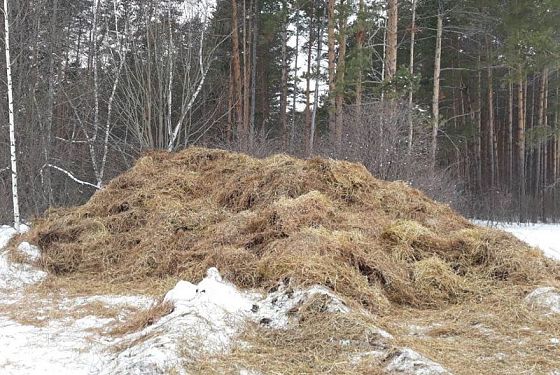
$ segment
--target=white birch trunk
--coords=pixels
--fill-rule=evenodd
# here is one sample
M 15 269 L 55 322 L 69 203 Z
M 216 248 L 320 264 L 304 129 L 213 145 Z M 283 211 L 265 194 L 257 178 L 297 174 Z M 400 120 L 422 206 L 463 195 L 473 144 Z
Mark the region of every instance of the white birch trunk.
M 12 188 L 13 207 L 14 227 L 18 232 L 20 229 L 20 217 L 19 206 L 18 185 L 17 162 L 16 145 L 15 128 L 12 81 L 10 50 L 10 41 L 9 22 L 8 5 L 7 0 L 4 0 L 4 15 L 5 37 L 6 72 L 7 76 L 8 105 L 9 109 L 9 125 L 10 145 Z

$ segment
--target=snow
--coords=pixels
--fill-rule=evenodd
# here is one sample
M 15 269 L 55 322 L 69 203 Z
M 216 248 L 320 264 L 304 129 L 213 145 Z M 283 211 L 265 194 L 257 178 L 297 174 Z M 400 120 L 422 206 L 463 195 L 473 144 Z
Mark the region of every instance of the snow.
M 173 304 L 174 311 L 140 332 L 126 336 L 118 343 L 136 342 L 140 339 L 140 343 L 130 347 L 121 352 L 112 364 L 103 374 L 163 374 L 173 369 L 179 369 L 183 360 L 191 360 L 202 353 L 215 353 L 225 351 L 231 345 L 232 339 L 249 317 L 257 295 L 241 292 L 230 283 L 223 281 L 217 269 L 211 267 L 207 272 L 207 276 L 198 285 L 185 281 L 179 281 L 175 287 L 166 294 L 164 300 Z M 182 352 L 184 359 L 177 355 Z
M 542 287 L 536 289 L 525 297 L 525 301 L 530 305 L 541 309 L 547 312 L 547 313 L 556 314 L 560 313 L 560 290 L 552 287 Z
M 0 249 L 2 249 L 7 245 L 11 238 L 17 234 L 16 230 L 9 226 L 3 225 L 1 226 L 0 227 Z
M 36 246 L 29 244 L 31 243 L 25 242 L 23 242 L 18 245 L 17 250 L 26 255 L 29 260 L 32 261 L 36 261 L 40 258 L 41 254 L 40 253 L 40 249 Z
M 410 348 L 403 348 L 398 350 L 390 360 L 388 364 L 385 368 L 385 370 L 391 373 L 402 374 L 429 375 L 450 374 L 450 372 L 445 369 L 440 365 L 428 359 Z
M 0 289 L 13 289 L 20 288 L 25 285 L 35 283 L 43 279 L 47 274 L 30 266 L 25 264 L 13 264 L 9 262 L 7 252 L 3 250 L 13 236 L 17 234 L 16 230 L 7 226 L 0 226 Z M 31 254 L 37 249 L 28 244 L 28 246 L 23 246 L 22 251 Z
M 323 295 L 328 297 L 327 312 L 337 312 L 346 313 L 350 311 L 348 307 L 326 287 L 316 285 L 304 290 L 295 290 L 283 284 L 281 284 L 267 295 L 263 300 L 256 303 L 254 308 L 255 312 L 255 319 L 261 322 L 266 322 L 266 325 L 272 328 L 288 328 L 290 321 L 290 311 L 302 304 L 307 300 L 317 295 Z
M 536 247 L 542 250 L 545 256 L 558 260 L 560 260 L 560 224 L 515 224 L 479 222 L 477 224 L 489 226 L 506 231 L 532 246 Z

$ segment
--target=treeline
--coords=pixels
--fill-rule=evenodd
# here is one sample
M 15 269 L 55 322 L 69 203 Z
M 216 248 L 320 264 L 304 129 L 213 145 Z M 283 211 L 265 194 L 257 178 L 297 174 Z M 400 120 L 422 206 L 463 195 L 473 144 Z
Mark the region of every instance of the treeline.
M 380 178 L 406 180 L 473 216 L 518 220 L 551 220 L 560 218 L 559 33 L 560 0 L 354 0 L 50 0 L 8 1 L 16 153 L 19 170 L 19 193 L 23 217 L 31 217 L 50 207 L 81 203 L 111 178 L 130 166 L 139 155 L 151 149 L 178 150 L 194 144 L 239 150 L 258 155 L 286 152 L 305 157 L 319 155 L 360 161 Z M 0 128 L 0 204 L 0 219 L 5 222 L 11 218 L 12 197 L 7 99 L 0 104 L 4 120 Z M 1 72 L 6 72 L 5 58 L 0 61 Z M 0 89 L 7 98 L 7 84 Z

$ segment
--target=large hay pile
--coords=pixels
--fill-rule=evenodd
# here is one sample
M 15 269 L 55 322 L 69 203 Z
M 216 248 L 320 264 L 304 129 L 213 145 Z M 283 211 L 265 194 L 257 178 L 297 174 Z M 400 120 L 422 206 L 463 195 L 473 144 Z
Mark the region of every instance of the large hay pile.
M 375 179 L 362 165 L 322 159 L 302 160 L 282 155 L 260 160 L 241 154 L 193 147 L 179 154 L 152 153 L 139 160 L 133 169 L 116 178 L 82 207 L 52 210 L 33 227 L 30 238 L 43 249 L 42 265 L 54 274 L 65 275 L 70 274 L 117 283 L 174 276 L 190 280 L 200 280 L 209 267 L 216 266 L 226 278 L 242 287 L 253 288 L 270 287 L 286 277 L 300 284 L 322 284 L 372 311 L 382 311 L 393 303 L 417 307 L 436 307 L 484 295 L 493 289 L 505 289 L 512 286 L 558 285 L 559 266 L 506 233 L 475 226 L 444 205 L 433 202 L 420 192 L 401 182 L 386 182 Z

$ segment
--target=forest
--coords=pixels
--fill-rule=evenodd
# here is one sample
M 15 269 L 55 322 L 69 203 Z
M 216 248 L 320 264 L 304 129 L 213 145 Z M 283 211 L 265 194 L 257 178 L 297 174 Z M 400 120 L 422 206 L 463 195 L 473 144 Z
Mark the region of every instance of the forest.
M 560 24 L 560 0 L 75 0 L 4 0 L 2 44 L 5 52 L 0 59 L 0 116 L 0 222 L 10 222 L 16 215 L 29 220 L 49 208 L 81 204 L 115 176 L 130 168 L 139 157 L 154 150 L 178 151 L 194 145 L 240 151 L 257 156 L 284 153 L 307 158 L 317 156 L 360 162 L 378 178 L 405 181 L 470 217 L 512 221 L 557 221 L 560 217 Z

